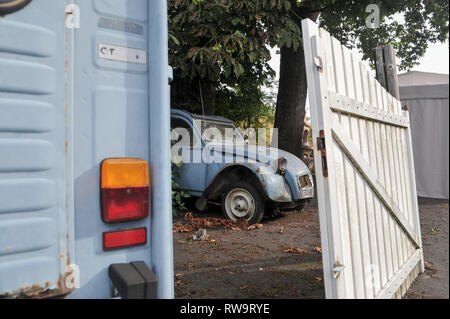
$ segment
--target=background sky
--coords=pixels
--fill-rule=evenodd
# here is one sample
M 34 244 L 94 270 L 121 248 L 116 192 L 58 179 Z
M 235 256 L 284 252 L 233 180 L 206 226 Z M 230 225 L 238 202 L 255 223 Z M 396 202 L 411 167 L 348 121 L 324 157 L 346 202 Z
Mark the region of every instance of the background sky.
M 449 74 L 449 50 L 448 43 L 438 43 L 436 44 L 429 44 L 429 46 L 426 55 L 421 60 L 419 65 L 412 70 L 416 71 L 429 72 L 438 73 Z

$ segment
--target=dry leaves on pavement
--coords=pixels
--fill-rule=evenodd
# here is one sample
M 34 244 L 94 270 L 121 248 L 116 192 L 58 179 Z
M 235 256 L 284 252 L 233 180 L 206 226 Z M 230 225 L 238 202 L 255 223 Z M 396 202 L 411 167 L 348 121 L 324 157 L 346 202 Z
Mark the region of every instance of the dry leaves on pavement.
M 308 252 L 304 250 L 299 248 L 292 247 L 288 247 L 284 249 L 283 250 L 284 253 L 289 253 L 300 254 L 302 255 L 307 253 Z
M 195 218 L 192 213 L 186 213 L 184 217 L 186 223 L 178 223 L 173 225 L 173 232 L 185 233 L 189 233 L 195 231 L 199 229 L 216 228 L 222 228 L 229 229 L 237 231 L 248 230 L 253 230 L 264 226 L 261 224 L 256 224 L 249 226 L 247 221 L 244 219 L 237 220 L 235 221 L 226 219 L 216 218 Z

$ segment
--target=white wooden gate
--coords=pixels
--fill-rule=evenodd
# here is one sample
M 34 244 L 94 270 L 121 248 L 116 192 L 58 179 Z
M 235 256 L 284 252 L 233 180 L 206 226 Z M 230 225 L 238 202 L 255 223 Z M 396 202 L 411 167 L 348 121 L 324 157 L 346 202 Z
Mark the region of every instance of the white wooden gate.
M 399 298 L 404 295 L 412 282 L 423 269 L 423 259 L 408 112 L 402 110 L 400 102 L 388 93 L 353 54 L 337 40 L 310 20 L 303 20 L 304 45 L 311 109 L 311 118 L 315 148 L 315 159 L 325 286 L 327 298 Z

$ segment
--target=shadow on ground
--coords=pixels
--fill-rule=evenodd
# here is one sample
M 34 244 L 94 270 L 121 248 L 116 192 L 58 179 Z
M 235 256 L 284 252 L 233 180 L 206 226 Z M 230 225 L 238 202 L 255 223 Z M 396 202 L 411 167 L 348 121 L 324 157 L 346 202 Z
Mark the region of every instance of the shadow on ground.
M 413 283 L 406 296 L 407 299 L 424 299 L 449 298 L 449 200 L 440 200 L 420 198 L 419 203 L 420 216 L 425 265 L 425 273 L 419 276 L 419 278 Z
M 317 210 L 308 208 L 300 212 L 296 211 L 283 213 L 281 217 L 263 220 L 263 227 L 247 231 L 226 229 L 207 229 L 208 239 L 201 241 L 192 241 L 193 233 L 174 233 L 175 287 L 176 298 L 199 298 L 212 299 L 221 298 L 254 299 L 263 298 L 314 299 L 325 298 L 320 243 L 319 217 Z M 424 251 L 427 268 L 425 274 L 420 275 L 409 291 L 406 298 L 449 298 L 448 278 L 449 268 L 448 258 L 449 254 L 448 230 L 449 224 L 448 201 L 433 201 L 421 199 L 420 210 Z M 194 213 L 194 217 L 221 217 L 220 208 L 213 208 L 206 214 Z M 288 248 L 292 248 L 301 253 L 288 253 Z M 183 221 L 180 217 L 174 219 L 175 223 Z
M 176 294 L 176 298 L 237 298 L 241 299 L 254 298 L 324 298 L 318 215 L 317 210 L 305 210 L 301 212 L 285 212 L 282 217 L 267 219 L 263 221 L 263 227 L 246 231 L 240 230 L 208 229 L 208 239 L 203 241 L 192 241 L 192 233 L 174 233 L 174 246 Z M 195 217 L 222 217 L 219 209 L 213 210 L 207 214 L 194 214 Z M 299 248 L 301 253 L 287 253 L 282 251 L 290 248 Z

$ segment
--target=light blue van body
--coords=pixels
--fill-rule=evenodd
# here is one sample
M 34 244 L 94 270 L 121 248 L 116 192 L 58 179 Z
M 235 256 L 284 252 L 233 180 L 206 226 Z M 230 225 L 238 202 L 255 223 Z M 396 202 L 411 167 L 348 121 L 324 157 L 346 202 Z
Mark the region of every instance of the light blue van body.
M 110 298 L 114 296 L 107 268 L 112 264 L 144 261 L 155 273 L 158 280 L 158 298 L 173 298 L 173 270 L 170 167 L 170 118 L 168 72 L 167 23 L 167 4 L 165 0 L 65 0 L 33 0 L 18 11 L 0 17 L 0 297 L 12 298 L 25 297 Z M 140 158 L 148 161 L 150 168 L 150 217 L 140 221 L 111 225 L 102 222 L 100 210 L 100 165 L 106 158 Z M 107 252 L 102 247 L 102 232 L 139 227 L 147 228 L 147 245 Z M 102 55 L 102 47 L 118 49 L 126 48 L 127 54 L 109 59 Z
M 259 183 L 258 187 L 261 191 L 266 202 L 275 206 L 290 207 L 301 206 L 305 200 L 314 197 L 314 187 L 312 175 L 306 164 L 294 155 L 279 149 L 262 146 L 250 145 L 240 136 L 242 142 L 216 141 L 209 141 L 205 139 L 205 135 L 200 128 L 202 121 L 228 126 L 235 130 L 233 122 L 223 117 L 192 114 L 181 110 L 171 110 L 171 119 L 184 121 L 184 127 L 190 127 L 193 135 L 192 144 L 188 148 L 173 146 L 172 155 L 178 151 L 182 156 L 182 161 L 177 180 L 180 189 L 201 199 L 197 203 L 197 208 L 202 209 L 207 201 L 217 201 L 220 197 L 224 188 L 227 178 L 233 169 L 243 169 L 251 173 Z M 277 168 L 277 161 L 281 158 L 287 159 L 287 168 L 281 175 Z M 301 185 L 300 178 L 306 178 L 307 184 Z M 171 128 L 177 130 L 176 126 Z

